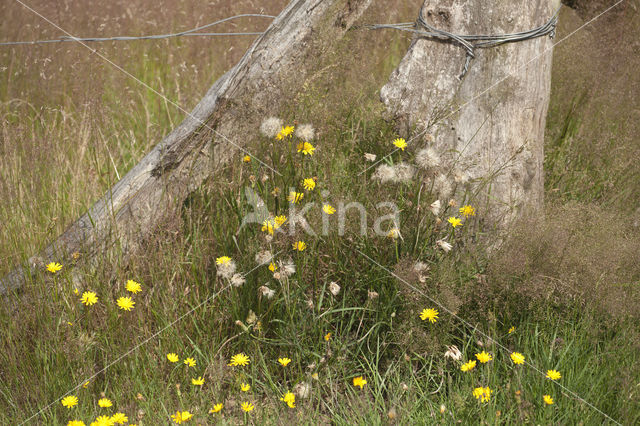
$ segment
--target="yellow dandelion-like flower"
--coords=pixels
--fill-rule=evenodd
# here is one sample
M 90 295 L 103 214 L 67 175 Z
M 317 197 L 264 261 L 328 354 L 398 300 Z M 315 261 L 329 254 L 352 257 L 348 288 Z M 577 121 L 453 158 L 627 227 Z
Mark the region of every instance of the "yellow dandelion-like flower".
M 113 422 L 111 417 L 106 415 L 102 415 L 98 417 L 97 417 L 94 422 L 91 423 L 91 426 L 113 426 L 114 422 Z
M 329 204 L 324 204 L 323 206 L 323 210 L 326 214 L 331 215 L 335 213 L 336 211 L 336 209 L 332 206 Z
M 509 334 L 513 333 L 514 331 L 515 333 L 516 327 L 514 326 L 512 326 L 508 331 Z
M 216 264 L 219 265 L 223 265 L 228 264 L 231 260 L 231 258 L 227 256 L 222 256 L 217 258 L 216 259 Z
M 525 358 L 523 354 L 516 352 L 514 352 L 510 354 L 510 358 L 511 358 L 514 364 L 524 364 L 525 360 Z
M 455 217 L 450 217 L 449 216 L 448 221 L 451 225 L 454 228 L 458 226 L 462 226 L 461 220 L 459 218 Z
M 249 402 L 242 402 L 241 407 L 243 411 L 247 412 L 251 412 L 255 408 L 253 404 Z
M 289 391 L 287 392 L 286 392 L 284 396 L 279 399 L 284 402 L 291 408 L 295 408 L 295 395 Z
M 555 370 L 548 370 L 546 376 L 546 378 L 548 378 L 554 381 L 560 379 L 561 377 L 561 373 Z
M 286 357 L 285 357 L 283 358 L 279 358 L 278 361 L 281 365 L 286 367 L 291 361 L 292 360 Z
M 328 333 L 324 336 L 324 340 L 327 341 L 329 341 L 331 339 L 332 333 L 330 332 Z
M 90 383 L 90 381 L 86 381 L 82 386 L 85 390 L 86 389 Z
M 183 363 L 189 367 L 195 367 L 196 365 L 196 360 L 192 358 L 189 357 L 184 360 Z
M 298 241 L 293 243 L 293 250 L 302 251 L 304 251 L 306 248 L 306 243 L 302 241 Z
M 209 412 L 210 414 L 214 414 L 220 412 L 223 408 L 223 404 L 221 403 L 217 403 L 219 404 L 215 404 L 212 409 L 209 410 Z
M 391 239 L 397 239 L 400 235 L 400 230 L 397 228 L 393 228 L 387 233 L 387 237 Z
M 265 220 L 262 225 L 262 229 L 260 229 L 264 232 L 267 232 L 268 234 L 272 235 L 274 234 L 274 230 L 277 229 L 274 225 L 274 223 L 270 220 Z
M 316 183 L 314 179 L 312 178 L 305 178 L 302 184 L 303 188 L 309 191 L 311 191 L 315 189 Z
M 475 216 L 475 208 L 470 205 L 465 205 L 459 209 L 459 213 L 463 215 L 466 218 L 470 216 Z
M 476 399 L 480 399 L 482 403 L 483 402 L 487 402 L 490 400 L 491 396 L 491 389 L 488 387 L 478 387 L 473 390 L 473 394 Z
M 276 227 L 276 229 L 286 222 L 287 218 L 285 215 L 279 215 L 274 218 L 274 222 Z
M 202 378 L 201 376 L 196 379 L 192 378 L 191 383 L 196 386 L 202 386 L 204 383 L 204 378 Z
M 76 288 L 74 288 L 73 292 L 75 295 L 79 295 L 79 290 Z
M 249 155 L 245 155 L 243 158 L 243 162 L 246 163 L 252 162 L 251 161 L 251 157 Z
M 470 371 L 476 366 L 476 362 L 475 360 L 471 360 L 466 363 L 465 363 L 460 367 L 461 371 L 466 372 Z
M 311 143 L 307 142 L 300 142 L 297 146 L 297 152 L 301 153 L 304 155 L 313 155 L 315 148 Z
M 270 263 L 268 267 L 268 268 L 271 272 L 275 272 L 278 268 L 276 264 L 274 263 L 276 262 L 270 262 Z
M 168 360 L 172 363 L 175 363 L 179 361 L 179 356 L 175 353 L 169 353 L 166 355 Z
M 248 392 L 251 388 L 250 384 L 246 383 L 242 383 L 240 388 L 242 392 Z
M 300 202 L 304 197 L 304 193 L 294 192 L 296 191 L 291 191 L 289 194 L 289 196 L 287 198 L 288 201 L 295 204 L 296 203 Z
M 60 270 L 61 270 L 63 266 L 60 264 L 56 262 L 52 262 L 46 265 L 47 272 L 48 271 L 54 274 Z
M 403 151 L 404 151 L 407 146 L 406 140 L 402 138 L 398 138 L 394 140 L 393 143 L 395 146 Z
M 280 132 L 276 135 L 276 140 L 281 140 L 291 135 L 294 131 L 295 127 L 293 126 L 286 126 L 281 128 Z
M 121 413 L 119 412 L 112 415 L 111 419 L 115 424 L 124 424 L 128 423 L 128 418 L 125 413 Z
M 106 408 L 108 408 L 112 406 L 113 405 L 111 400 L 107 398 L 102 398 L 98 400 L 98 403 L 99 407 Z
M 232 357 L 228 366 L 243 366 L 241 367 L 247 366 L 250 362 L 250 358 L 243 353 L 238 353 Z
M 126 311 L 130 311 L 134 307 L 135 303 L 131 298 L 132 297 L 124 296 L 126 297 L 121 297 L 117 299 L 117 304 L 119 308 L 124 310 Z
M 83 292 L 83 293 L 80 300 L 84 305 L 89 306 L 93 305 L 98 302 L 98 298 L 95 292 L 87 291 L 85 292 Z
M 176 414 L 170 416 L 176 424 L 181 424 L 181 423 L 189 421 L 193 416 L 194 415 L 187 411 L 182 412 L 178 411 L 177 410 Z
M 86 426 L 84 422 L 79 420 L 72 420 L 67 423 L 67 426 Z
M 141 289 L 141 284 L 133 280 L 128 280 L 126 284 L 126 290 L 134 294 L 140 293 Z
M 552 399 L 551 395 L 543 395 L 543 400 L 545 404 L 550 405 L 554 404 L 553 397 Z
M 429 320 L 429 322 L 434 323 L 439 319 L 438 314 L 439 316 L 439 313 L 436 309 L 430 308 L 423 310 L 420 315 L 421 320 Z
M 363 378 L 363 376 L 359 376 L 354 378 L 353 379 L 353 386 L 358 386 L 362 389 L 367 383 L 366 379 Z
M 475 355 L 479 362 L 480 361 L 482 363 L 486 363 L 492 360 L 492 355 L 484 351 L 480 352 L 482 353 L 476 353 Z
M 70 395 L 63 398 L 62 397 L 61 403 L 64 407 L 71 408 L 77 405 L 78 403 L 78 399 L 76 396 Z

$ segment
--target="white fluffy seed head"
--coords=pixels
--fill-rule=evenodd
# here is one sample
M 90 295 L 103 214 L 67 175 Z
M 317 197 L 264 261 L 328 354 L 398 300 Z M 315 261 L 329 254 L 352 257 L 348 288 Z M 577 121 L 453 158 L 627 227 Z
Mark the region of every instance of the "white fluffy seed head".
M 237 273 L 232 276 L 230 281 L 231 281 L 232 286 L 237 287 L 241 287 L 246 281 L 244 277 L 239 273 Z
M 452 191 L 452 186 L 450 182 L 447 177 L 443 174 L 439 174 L 435 179 L 434 184 L 434 191 L 442 198 L 448 198 Z
M 394 179 L 395 182 L 407 182 L 411 181 L 415 174 L 417 170 L 411 165 L 403 162 L 398 164 L 394 167 L 395 178 Z
M 258 265 L 264 265 L 268 264 L 272 261 L 273 257 L 272 253 L 268 250 L 264 250 L 259 252 L 255 255 L 255 260 Z
M 313 140 L 315 136 L 315 131 L 312 125 L 308 124 L 303 124 L 298 126 L 297 126 L 295 130 L 295 134 L 298 138 L 302 140 L 302 141 L 309 142 Z
M 431 148 L 425 148 L 416 153 L 416 164 L 421 168 L 428 171 L 432 170 L 440 166 L 441 162 L 439 155 Z
M 469 174 L 465 171 L 463 171 L 458 169 L 454 171 L 454 181 L 458 184 L 464 185 L 468 183 L 470 179 L 470 178 Z
M 374 162 L 376 160 L 377 156 L 375 154 L 369 153 L 365 153 L 364 156 L 365 160 L 370 162 Z
M 437 246 L 445 252 L 447 252 L 451 251 L 452 247 L 453 246 L 449 243 L 443 240 L 437 240 L 436 243 Z
M 335 282 L 331 282 L 329 286 L 329 290 L 333 296 L 337 296 L 339 293 L 341 289 L 341 287 Z
M 373 174 L 371 179 L 378 180 L 382 183 L 385 183 L 396 179 L 396 172 L 394 167 L 385 164 L 381 164 L 376 170 L 374 174 Z
M 275 294 L 275 291 L 264 285 L 258 289 L 259 294 L 260 294 L 268 299 L 272 299 Z
M 437 200 L 430 204 L 430 210 L 434 216 L 438 216 L 440 212 L 441 208 L 441 204 L 440 200 Z
M 283 121 L 276 117 L 269 117 L 264 120 L 260 126 L 260 130 L 263 135 L 269 138 L 275 138 L 280 131 L 283 125 Z
M 227 262 L 219 265 L 217 265 L 217 275 L 224 277 L 222 278 L 230 279 L 234 274 L 236 270 L 236 266 L 235 261 L 231 260 Z
M 311 384 L 307 382 L 299 382 L 294 388 L 294 393 L 301 399 L 305 399 L 309 397 L 310 396 L 311 388 Z

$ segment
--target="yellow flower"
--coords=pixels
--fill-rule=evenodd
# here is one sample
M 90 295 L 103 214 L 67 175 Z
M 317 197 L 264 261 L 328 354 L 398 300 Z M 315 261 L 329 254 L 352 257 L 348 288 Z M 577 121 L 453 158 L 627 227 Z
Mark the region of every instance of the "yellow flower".
M 510 356 L 514 364 L 524 364 L 525 358 L 523 354 L 516 352 L 514 352 L 510 354 Z
M 252 411 L 255 408 L 253 404 L 249 402 L 242 402 L 241 407 L 243 411 L 248 412 Z
M 287 218 L 285 215 L 279 215 L 274 218 L 275 226 L 276 224 L 276 229 L 280 227 L 282 224 L 286 222 Z
M 182 362 L 189 367 L 195 367 L 196 365 L 196 360 L 192 358 L 187 358 Z
M 546 378 L 548 378 L 554 381 L 560 379 L 561 377 L 561 373 L 555 370 L 548 370 L 546 376 Z
M 280 399 L 280 400 L 284 402 L 291 408 L 295 408 L 295 395 L 289 391 Z
M 242 392 L 247 392 L 249 391 L 251 387 L 250 384 L 246 383 L 242 383 L 240 388 Z
M 330 332 L 328 333 L 324 336 L 324 340 L 327 341 L 329 341 L 332 335 L 332 333 Z
M 473 394 L 476 399 L 481 399 L 481 402 L 488 402 L 490 399 L 491 395 L 491 391 L 489 387 L 478 387 L 473 390 Z
M 141 291 L 141 284 L 133 280 L 128 280 L 126 284 L 126 290 L 134 294 L 135 294 Z
M 223 404 L 221 403 L 217 403 L 219 404 L 215 404 L 212 409 L 209 410 L 209 412 L 210 414 L 214 414 L 220 412 L 223 408 Z
M 67 426 L 86 426 L 84 422 L 79 420 L 72 420 L 67 423 Z
M 476 366 L 476 362 L 475 360 L 471 360 L 461 366 L 461 371 L 466 372 L 471 370 Z
M 277 265 L 273 262 L 271 262 L 268 267 L 268 268 L 271 272 L 275 272 L 278 268 Z
M 65 407 L 70 408 L 78 404 L 78 399 L 76 396 L 71 395 L 64 397 L 61 401 L 62 405 Z
M 329 204 L 324 204 L 323 206 L 323 210 L 326 214 L 331 215 L 335 213 L 336 211 L 336 209 L 332 206 Z
M 231 258 L 227 256 L 223 256 L 216 258 L 216 264 L 221 265 L 228 264 L 231 260 Z
M 102 416 L 97 417 L 94 422 L 92 422 L 90 426 L 113 426 L 114 423 L 111 417 L 104 415 L 100 415 Z
M 400 236 L 400 232 L 398 228 L 393 228 L 387 233 L 387 237 L 392 239 L 396 239 Z
M 439 319 L 438 317 L 439 313 L 436 309 L 430 308 L 426 309 L 425 309 L 421 312 L 420 317 L 423 321 L 428 319 L 430 323 L 434 323 Z
M 76 288 L 74 288 L 73 292 L 75 295 L 79 295 L 79 290 Z
M 247 163 L 251 162 L 251 157 L 249 155 L 245 155 L 243 158 L 243 162 Z
M 112 406 L 112 402 L 110 399 L 106 398 L 102 398 L 98 400 L 98 403 L 99 407 L 106 408 L 110 407 Z
M 319 379 L 319 376 L 317 372 L 315 373 L 314 373 L 311 375 L 312 379 L 317 380 Z
M 449 216 L 448 221 L 451 225 L 454 228 L 458 226 L 462 226 L 461 220 L 459 218 L 455 217 L 450 217 Z
M 167 356 L 167 358 L 170 362 L 175 363 L 179 361 L 179 356 L 175 353 L 168 353 Z
M 283 358 L 279 358 L 278 361 L 281 365 L 286 367 L 291 361 L 292 360 L 286 357 L 285 357 Z
M 117 424 L 124 424 L 128 423 L 128 418 L 126 415 L 126 414 L 118 412 L 119 413 L 115 413 L 111 418 L 112 421 Z
M 46 265 L 47 272 L 48 271 L 54 274 L 58 271 L 62 269 L 62 265 L 56 262 L 52 262 Z
M 126 311 L 130 311 L 134 307 L 135 303 L 131 298 L 132 297 L 124 296 L 126 297 L 121 297 L 117 299 L 117 304 L 119 308 L 124 310 Z
M 403 151 L 406 148 L 407 144 L 404 138 L 398 138 L 394 140 L 393 143 L 395 146 Z
M 554 403 L 553 398 L 549 395 L 543 395 L 543 401 L 548 405 L 552 405 Z
M 492 360 L 493 359 L 491 355 L 488 353 L 484 351 L 483 351 L 480 353 L 475 354 L 476 358 L 482 363 L 487 363 L 487 362 Z
M 277 141 L 278 140 L 281 140 L 286 137 L 292 134 L 295 128 L 294 126 L 284 126 L 286 127 L 282 127 L 280 131 L 276 136 Z
M 192 377 L 191 383 L 192 381 L 192 385 L 198 386 L 202 386 L 204 384 L 204 380 L 201 376 L 197 378 L 199 379 L 193 379 Z
M 294 243 L 293 244 L 293 250 L 302 251 L 304 251 L 306 248 L 306 243 L 302 241 L 298 241 Z
M 171 417 L 175 423 L 180 424 L 189 421 L 193 416 L 193 414 L 192 414 L 187 411 L 182 412 L 178 411 L 175 413 L 177 414 L 171 415 Z
M 88 386 L 90 382 L 91 381 L 86 381 L 82 386 L 85 390 Z
M 247 366 L 250 362 L 250 358 L 243 353 L 238 353 L 232 357 L 230 361 L 229 366 Z
M 297 152 L 302 152 L 302 154 L 307 155 L 313 155 L 314 150 L 315 152 L 315 147 L 311 144 L 307 142 L 299 142 L 297 146 Z
M 513 333 L 514 331 L 515 333 L 516 327 L 514 326 L 512 326 L 508 331 L 509 334 Z
M 288 201 L 295 204 L 302 200 L 304 196 L 304 193 L 300 193 L 293 191 L 292 190 L 289 194 L 289 195 L 287 198 Z
M 98 302 L 98 298 L 95 292 L 86 291 L 85 293 L 84 291 L 81 297 L 81 303 L 85 304 L 86 306 L 90 306 Z
M 470 205 L 465 205 L 459 209 L 459 213 L 463 215 L 466 218 L 470 216 L 475 216 L 475 209 Z
M 270 220 L 265 220 L 262 225 L 262 230 L 263 232 L 267 232 L 268 234 L 273 235 L 274 234 L 274 230 L 278 228 L 274 227 L 274 223 Z
M 353 378 L 353 384 L 354 386 L 358 386 L 362 389 L 367 383 L 366 379 L 363 378 L 363 376 L 360 376 Z
M 305 189 L 311 191 L 315 188 L 316 184 L 315 180 L 312 178 L 305 178 L 303 181 L 302 185 L 304 188 Z

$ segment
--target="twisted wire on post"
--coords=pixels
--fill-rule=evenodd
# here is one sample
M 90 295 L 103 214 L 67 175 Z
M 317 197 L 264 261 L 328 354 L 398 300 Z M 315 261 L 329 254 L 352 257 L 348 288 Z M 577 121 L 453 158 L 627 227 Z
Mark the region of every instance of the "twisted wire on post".
M 548 35 L 552 38 L 555 36 L 557 22 L 560 9 L 558 9 L 550 19 L 544 24 L 531 30 L 513 33 L 493 35 L 464 35 L 456 34 L 435 28 L 427 23 L 423 15 L 424 3 L 420 10 L 418 18 L 416 23 L 381 24 L 371 25 L 367 27 L 370 29 L 392 29 L 411 32 L 419 36 L 424 37 L 437 38 L 443 40 L 452 40 L 462 46 L 466 51 L 466 60 L 459 79 L 463 78 L 467 72 L 472 59 L 475 58 L 475 48 L 487 48 L 497 46 L 501 44 L 527 40 Z M 419 26 L 428 30 L 426 31 L 415 28 Z
M 156 35 L 136 36 L 126 36 L 104 37 L 103 38 L 95 37 L 80 38 L 64 36 L 58 39 L 45 40 L 25 41 L 0 42 L 0 46 L 15 45 L 55 43 L 66 42 L 75 42 L 79 41 L 84 42 L 124 41 L 161 39 L 185 36 L 225 36 L 260 35 L 264 32 L 219 33 L 203 33 L 198 31 L 235 19 L 245 17 L 261 17 L 274 19 L 276 16 L 259 14 L 241 14 L 226 18 L 182 32 Z

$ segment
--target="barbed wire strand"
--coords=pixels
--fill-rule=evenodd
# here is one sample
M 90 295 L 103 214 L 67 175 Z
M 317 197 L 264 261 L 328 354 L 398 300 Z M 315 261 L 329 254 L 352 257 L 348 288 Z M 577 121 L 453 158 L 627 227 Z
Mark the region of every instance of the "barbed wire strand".
M 217 21 L 194 28 L 180 32 L 154 35 L 134 36 L 95 37 L 84 37 L 80 38 L 71 36 L 63 36 L 57 39 L 26 41 L 14 41 L 0 42 L 0 46 L 29 45 L 53 43 L 72 42 L 96 42 L 119 41 L 148 40 L 155 40 L 187 36 L 235 36 L 262 35 L 264 32 L 239 32 L 235 33 L 231 32 L 209 33 L 200 31 L 231 20 L 247 17 L 257 17 L 275 19 L 275 16 L 262 14 L 241 14 L 222 19 Z

